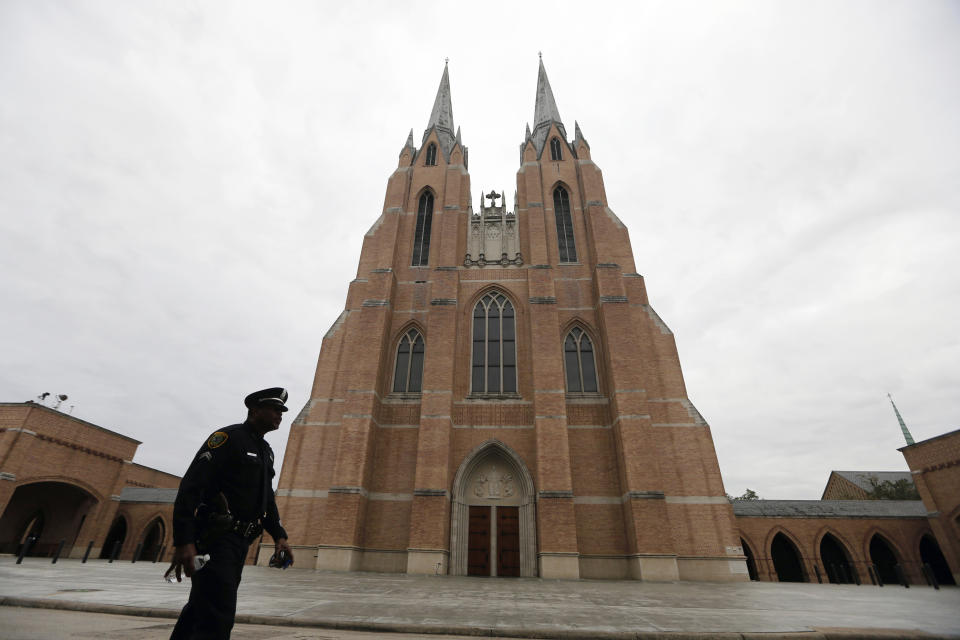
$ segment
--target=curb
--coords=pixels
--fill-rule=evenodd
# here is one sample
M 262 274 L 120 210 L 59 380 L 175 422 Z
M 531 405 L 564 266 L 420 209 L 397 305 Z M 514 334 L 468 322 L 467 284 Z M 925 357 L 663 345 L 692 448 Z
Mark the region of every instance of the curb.
M 295 618 L 280 616 L 236 614 L 235 623 L 291 627 L 314 628 L 387 633 L 522 638 L 538 640 L 773 640 L 777 639 L 798 640 L 890 640 L 894 638 L 906 640 L 958 640 L 960 636 L 946 636 L 907 630 L 863 629 L 837 629 L 794 632 L 672 632 L 574 630 L 570 629 L 540 630 L 517 627 L 472 627 L 443 624 L 394 623 L 372 621 L 348 621 L 319 618 Z M 1 596 L 0 606 L 60 610 L 117 615 L 175 619 L 179 616 L 179 610 L 36 598 Z

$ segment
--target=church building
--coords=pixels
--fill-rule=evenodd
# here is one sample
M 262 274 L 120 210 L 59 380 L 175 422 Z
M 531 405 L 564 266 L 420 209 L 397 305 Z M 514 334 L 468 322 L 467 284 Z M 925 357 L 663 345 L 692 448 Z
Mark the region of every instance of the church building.
M 521 142 L 514 209 L 505 207 L 501 194 L 487 193 L 476 210 L 471 201 L 468 151 L 454 122 L 448 68 L 444 69 L 426 131 L 417 146 L 411 131 L 387 184 L 383 210 L 364 237 L 356 278 L 351 282 L 344 310 L 324 337 L 310 399 L 292 425 L 277 492 L 279 508 L 292 541 L 317 549 L 316 568 L 463 575 L 746 581 L 748 573 L 731 506 L 725 495 L 710 428 L 688 398 L 672 332 L 650 305 L 642 276 L 637 272 L 627 229 L 608 205 L 602 174 L 578 125 L 569 139 L 541 60 L 532 123 Z

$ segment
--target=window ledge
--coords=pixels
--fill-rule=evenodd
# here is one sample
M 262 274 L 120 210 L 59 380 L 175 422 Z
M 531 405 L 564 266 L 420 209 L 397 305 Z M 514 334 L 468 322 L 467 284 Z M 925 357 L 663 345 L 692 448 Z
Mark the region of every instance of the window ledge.
M 420 392 L 412 393 L 392 392 L 382 399 L 384 403 L 401 404 L 417 404 L 421 402 L 422 395 Z
M 607 404 L 609 401 L 603 394 L 599 393 L 573 392 L 566 392 L 566 402 L 573 404 Z
M 522 396 L 517 393 L 471 393 L 466 396 L 465 400 L 484 401 L 499 401 L 522 400 Z

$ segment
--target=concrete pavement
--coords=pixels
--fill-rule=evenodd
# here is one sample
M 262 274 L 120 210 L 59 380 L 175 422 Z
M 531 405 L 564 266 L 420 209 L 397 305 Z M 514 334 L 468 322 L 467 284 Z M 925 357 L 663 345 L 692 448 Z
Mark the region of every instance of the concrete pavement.
M 878 637 L 923 637 L 927 634 L 960 638 L 960 589 L 917 587 L 755 583 L 649 583 L 630 581 L 507 579 L 322 572 L 306 569 L 281 570 L 247 566 L 239 595 L 238 622 L 377 632 L 515 637 L 618 638 L 659 637 L 739 637 L 743 634 L 797 634 L 801 637 Z M 0 604 L 119 613 L 165 618 L 174 617 L 187 599 L 189 584 L 168 584 L 162 580 L 162 564 L 62 560 L 53 566 L 48 560 L 27 558 L 21 566 L 11 558 L 0 558 Z

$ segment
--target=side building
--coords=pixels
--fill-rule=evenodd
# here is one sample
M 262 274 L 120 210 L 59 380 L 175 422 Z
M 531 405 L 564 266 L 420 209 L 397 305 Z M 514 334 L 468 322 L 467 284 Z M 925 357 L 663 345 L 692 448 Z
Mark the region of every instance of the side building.
M 36 403 L 0 403 L 0 554 L 18 554 L 28 544 L 27 556 L 53 556 L 63 542 L 62 557 L 80 558 L 89 551 L 89 557 L 131 559 L 139 549 L 139 560 L 153 560 L 168 557 L 172 536 L 172 507 L 180 477 L 132 462 L 140 441 Z

